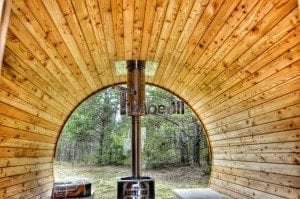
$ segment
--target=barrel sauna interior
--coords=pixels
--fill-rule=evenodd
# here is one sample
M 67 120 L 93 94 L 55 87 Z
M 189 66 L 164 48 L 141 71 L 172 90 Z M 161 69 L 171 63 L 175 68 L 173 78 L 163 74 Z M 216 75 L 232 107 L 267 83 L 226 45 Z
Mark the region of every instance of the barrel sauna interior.
M 114 62 L 118 60 L 147 60 L 159 62 L 155 76 L 146 76 L 146 83 L 158 86 L 176 94 L 186 101 L 195 112 L 206 130 L 212 151 L 212 169 L 209 187 L 233 198 L 298 198 L 300 185 L 299 148 L 300 105 L 299 88 L 300 83 L 299 8 L 296 0 L 109 0 L 13 0 L 6 39 L 2 34 L 0 42 L 6 41 L 0 79 L 0 198 L 45 198 L 50 194 L 53 183 L 53 163 L 56 145 L 61 129 L 71 112 L 87 97 L 100 90 L 116 84 L 126 82 L 126 75 L 118 76 L 115 71 Z M 8 23 L 6 17 L 1 17 L 1 24 Z

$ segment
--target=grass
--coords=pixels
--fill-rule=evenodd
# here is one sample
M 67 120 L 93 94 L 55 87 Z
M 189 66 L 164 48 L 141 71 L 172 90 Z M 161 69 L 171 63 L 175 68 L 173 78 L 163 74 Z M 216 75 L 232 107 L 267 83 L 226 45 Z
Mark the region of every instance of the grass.
M 92 182 L 92 186 L 95 191 L 95 199 L 115 199 L 117 192 L 116 188 L 117 182 L 117 177 L 130 176 L 130 168 L 114 166 L 100 166 L 102 167 L 92 166 L 75 165 L 64 163 L 56 163 L 54 167 L 55 172 L 55 180 L 59 180 L 74 179 L 82 178 L 87 179 Z M 155 193 L 157 199 L 162 199 L 173 198 L 173 194 L 172 190 L 178 188 L 197 188 L 206 187 L 208 182 L 208 176 L 203 173 L 200 167 L 187 166 L 189 167 L 177 167 L 158 169 L 151 169 L 143 170 L 143 176 L 150 176 L 155 179 Z

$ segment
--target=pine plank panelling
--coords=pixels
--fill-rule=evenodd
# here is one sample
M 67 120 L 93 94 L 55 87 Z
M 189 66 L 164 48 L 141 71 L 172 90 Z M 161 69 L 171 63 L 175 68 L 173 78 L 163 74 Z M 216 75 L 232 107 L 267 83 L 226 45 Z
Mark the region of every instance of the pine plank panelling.
M 299 94 L 300 70 L 299 8 L 296 0 L 271 0 L 267 1 L 251 0 L 104 0 L 18 0 L 12 2 L 12 6 L 7 34 L 1 40 L 5 37 L 4 61 L 1 68 L 0 85 L 0 198 L 47 198 L 51 193 L 53 182 L 53 161 L 57 142 L 61 129 L 69 115 L 80 102 L 96 91 L 126 81 L 126 76 L 116 76 L 114 64 L 117 60 L 136 59 L 155 61 L 159 66 L 155 75 L 146 77 L 147 83 L 159 86 L 176 94 L 188 103 L 202 122 L 207 133 L 212 153 L 212 172 L 210 178 L 210 187 L 232 198 L 300 198 L 300 182 L 300 98 Z

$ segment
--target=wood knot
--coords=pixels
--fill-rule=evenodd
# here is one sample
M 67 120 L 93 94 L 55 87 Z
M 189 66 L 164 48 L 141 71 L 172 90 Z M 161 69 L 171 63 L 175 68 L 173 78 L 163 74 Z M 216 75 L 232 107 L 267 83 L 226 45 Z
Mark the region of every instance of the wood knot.
M 258 31 L 258 27 L 256 26 L 255 26 L 250 30 L 253 32 L 257 32 Z

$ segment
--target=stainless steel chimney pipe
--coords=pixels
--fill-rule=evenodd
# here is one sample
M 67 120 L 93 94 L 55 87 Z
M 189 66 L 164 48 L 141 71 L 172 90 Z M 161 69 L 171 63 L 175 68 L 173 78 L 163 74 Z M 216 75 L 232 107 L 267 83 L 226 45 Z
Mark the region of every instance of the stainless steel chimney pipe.
M 140 167 L 141 161 L 141 131 L 140 116 L 145 115 L 145 61 L 137 60 L 128 60 L 127 63 L 127 72 L 128 70 L 127 79 L 127 88 L 134 91 L 132 95 L 128 95 L 128 105 L 127 103 L 128 111 L 128 115 L 131 116 L 132 123 L 131 128 L 131 135 L 132 137 L 131 142 L 132 148 L 131 146 L 132 152 L 132 176 L 137 179 L 141 177 L 141 171 Z

